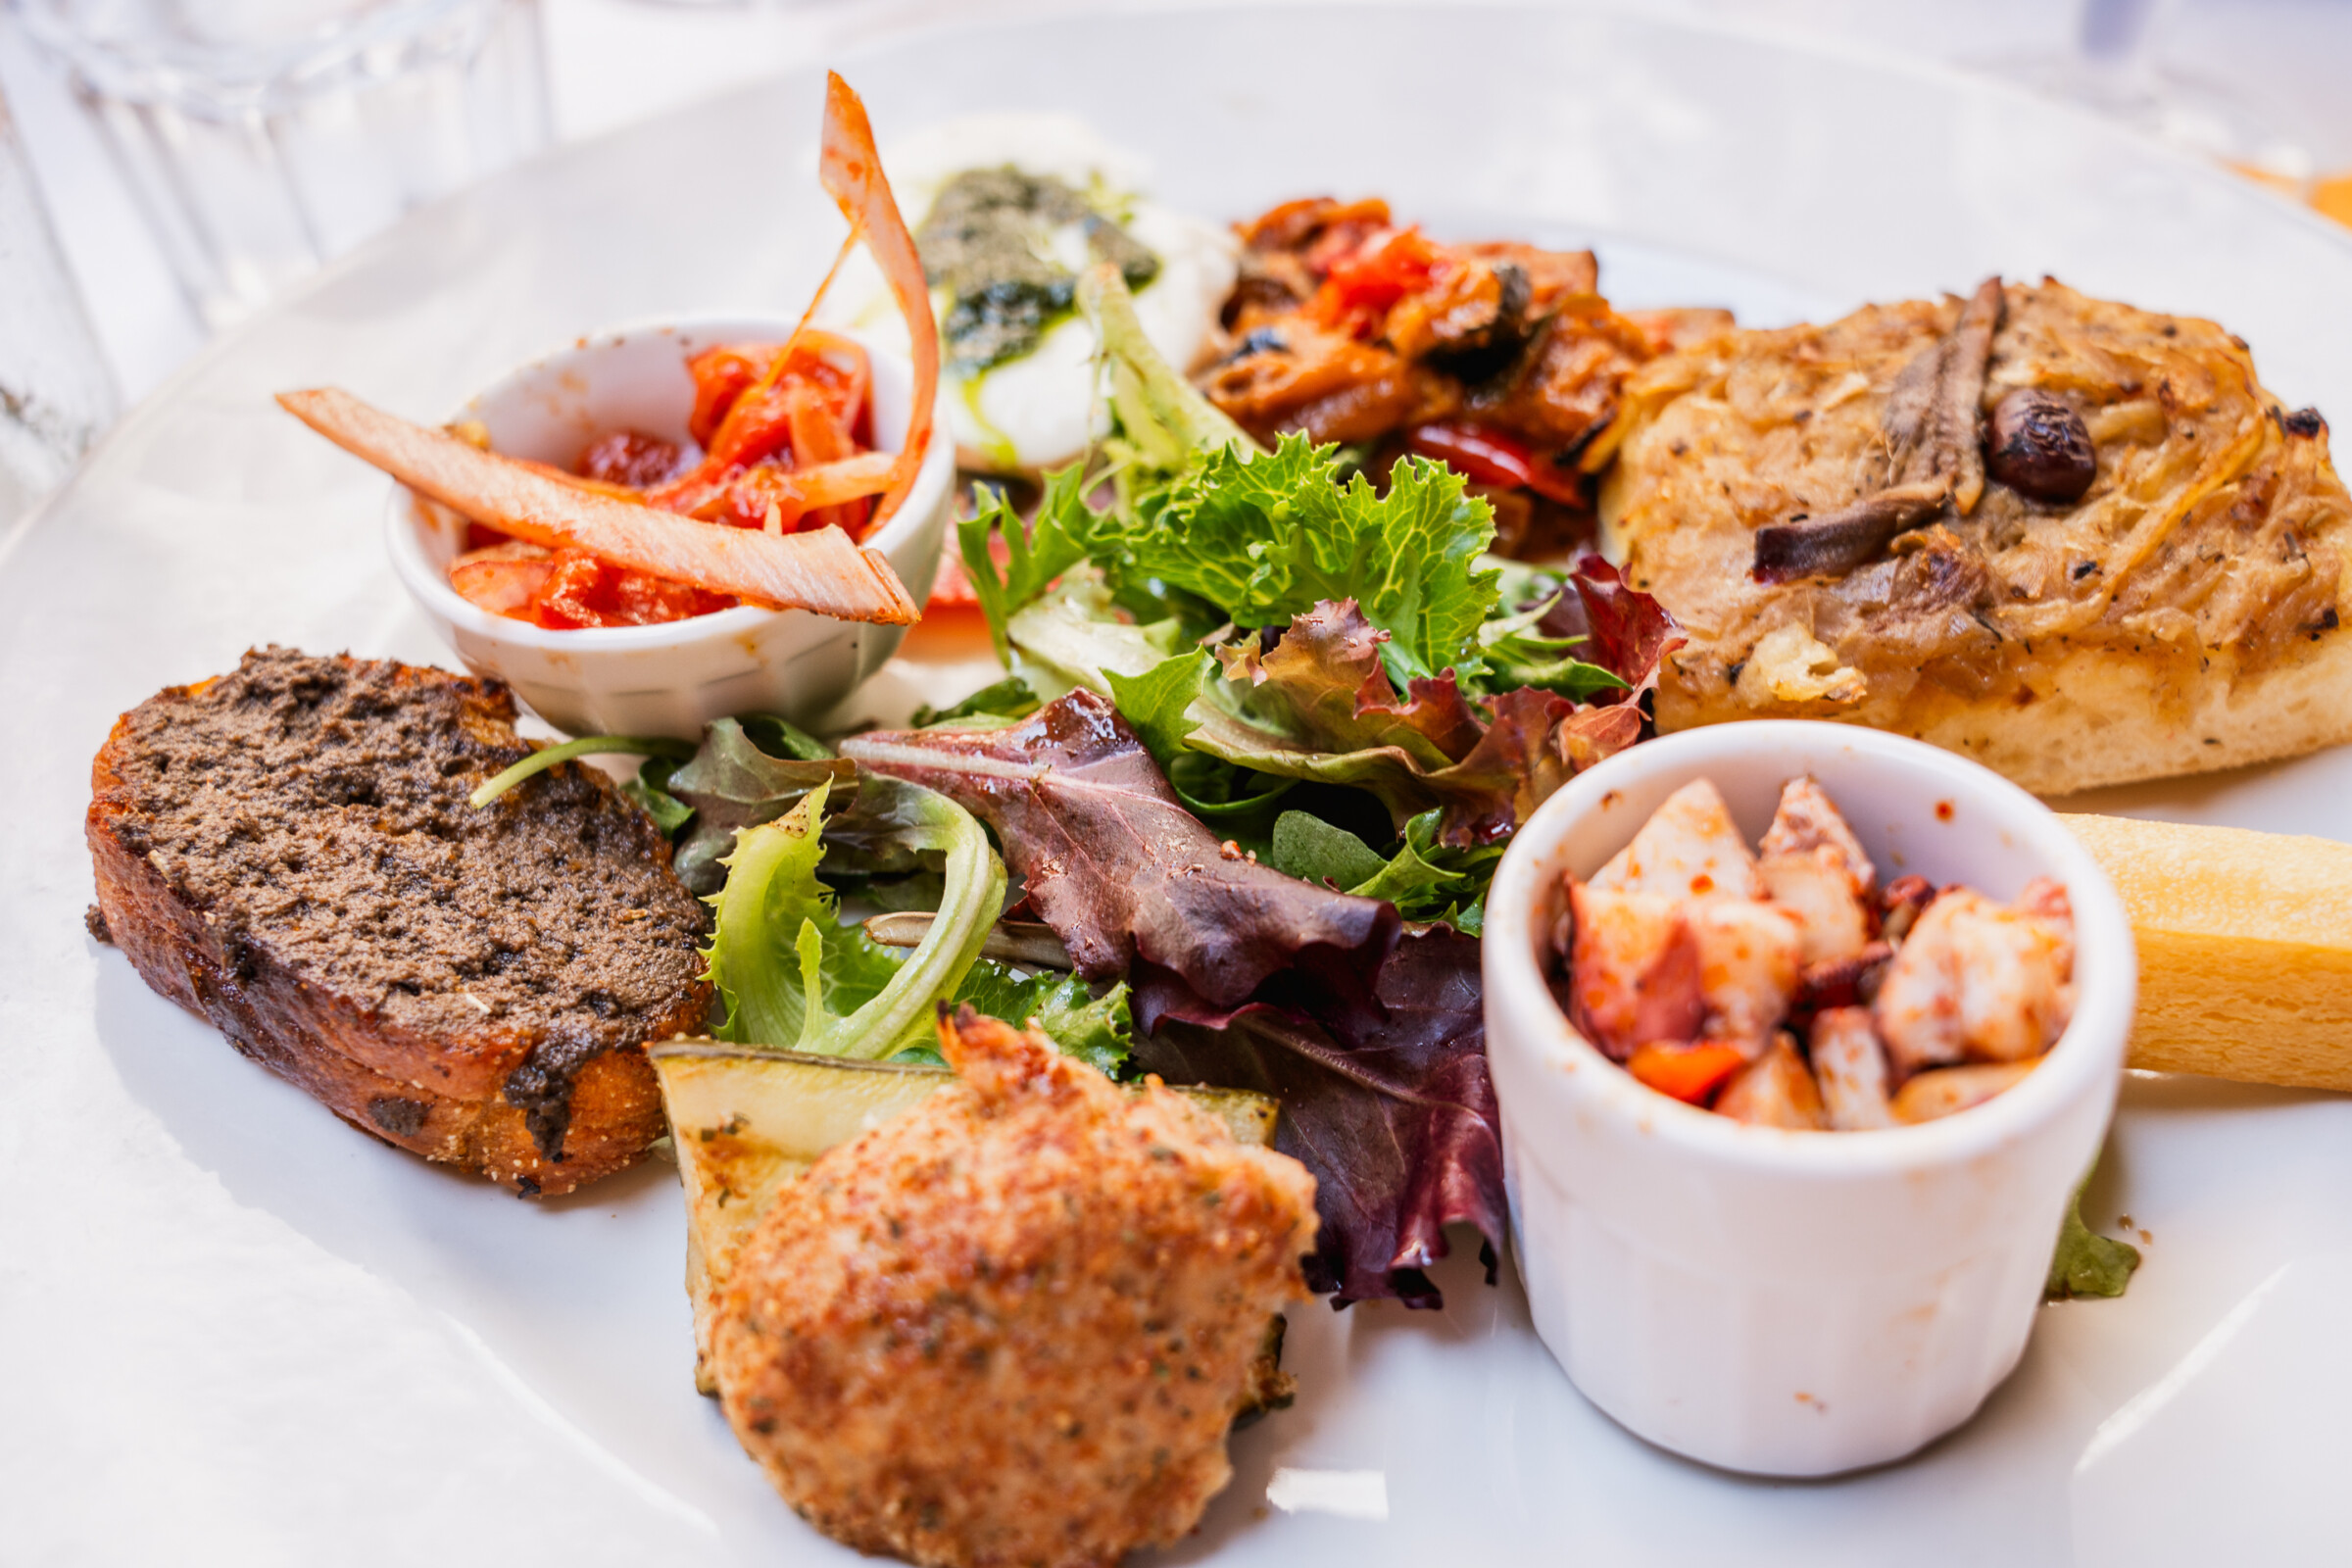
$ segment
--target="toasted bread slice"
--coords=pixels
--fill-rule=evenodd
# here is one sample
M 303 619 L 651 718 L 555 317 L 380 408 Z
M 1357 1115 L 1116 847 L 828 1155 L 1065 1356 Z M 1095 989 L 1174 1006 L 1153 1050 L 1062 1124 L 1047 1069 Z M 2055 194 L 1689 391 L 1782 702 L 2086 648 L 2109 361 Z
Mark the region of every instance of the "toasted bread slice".
M 645 1043 L 699 1028 L 710 999 L 695 951 L 704 912 L 669 870 L 666 841 L 601 774 L 567 763 L 479 810 L 466 801 L 474 786 L 526 754 L 506 688 L 426 668 L 270 650 L 250 654 L 232 675 L 161 693 L 122 717 L 95 760 L 87 824 L 99 895 L 92 927 L 120 947 L 154 990 L 215 1023 L 236 1046 L 374 1137 L 524 1192 L 560 1194 L 634 1162 L 664 1128 Z

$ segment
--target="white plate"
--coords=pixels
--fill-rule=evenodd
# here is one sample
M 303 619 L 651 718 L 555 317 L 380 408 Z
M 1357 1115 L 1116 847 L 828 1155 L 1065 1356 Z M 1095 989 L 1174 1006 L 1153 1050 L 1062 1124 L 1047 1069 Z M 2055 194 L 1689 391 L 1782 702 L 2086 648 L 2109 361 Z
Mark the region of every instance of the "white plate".
M 839 233 L 812 183 L 818 79 L 806 74 L 567 153 L 426 213 L 226 340 L 123 422 L 74 487 L 0 550 L 0 654 L 11 744 L 0 836 L 0 989 L 9 1069 L 0 1122 L 0 1558 L 268 1563 L 851 1561 L 785 1511 L 691 1384 L 679 1202 L 658 1164 L 560 1203 L 525 1204 L 364 1139 L 159 998 L 83 934 L 85 766 L 116 713 L 161 686 L 223 669 L 252 642 L 441 658 L 379 554 L 380 481 L 272 409 L 271 389 L 334 380 L 397 410 L 427 416 L 539 352 L 611 322 L 689 312 L 796 309 Z M 1154 158 L 1169 202 L 1224 218 L 1312 190 L 1381 193 L 1439 231 L 1599 242 L 1605 287 L 1625 303 L 1729 302 L 1758 322 L 2046 270 L 2089 290 L 2230 322 L 2282 395 L 2352 417 L 2352 244 L 2264 194 L 2062 112 L 1986 86 L 1885 63 L 1591 13 L 1322 9 L 1090 18 L 902 41 L 849 63 L 885 135 L 938 115 L 1008 103 L 1070 107 Z M 2046 1309 L 2024 1366 L 1972 1426 L 1908 1464 L 1838 1483 L 1768 1486 L 1685 1465 L 1627 1437 L 1579 1398 L 1534 1340 L 1516 1288 L 1485 1289 L 1467 1256 L 1443 1267 L 1445 1313 L 1302 1311 L 1290 1340 L 1301 1402 L 1235 1441 L 1236 1481 L 1175 1562 L 1307 1563 L 2186 1563 L 2340 1557 L 2352 1524 L 2338 1471 L 2352 1426 L 2352 1103 L 2330 1096 L 2135 1080 L 2090 1208 L 2153 1233 L 2129 1298 Z M 2348 837 L 2352 757 L 2119 795 L 2133 809 Z M 968 643 L 876 691 L 877 706 L 980 677 Z

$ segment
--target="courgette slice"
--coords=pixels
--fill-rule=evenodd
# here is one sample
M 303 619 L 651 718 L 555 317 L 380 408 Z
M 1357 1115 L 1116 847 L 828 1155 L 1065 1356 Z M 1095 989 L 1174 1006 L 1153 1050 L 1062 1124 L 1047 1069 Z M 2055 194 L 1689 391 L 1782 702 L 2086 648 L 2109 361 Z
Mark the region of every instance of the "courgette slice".
M 950 1069 L 825 1056 L 706 1040 L 681 1039 L 648 1048 L 661 1083 L 688 1205 L 687 1290 L 693 1306 L 697 1351 L 696 1387 L 707 1395 L 716 1393 L 709 1371 L 711 1312 L 737 1253 L 778 1190 L 805 1174 L 824 1152 L 902 1113 L 954 1080 Z M 1237 1141 L 1270 1147 L 1277 1117 L 1276 1102 L 1248 1091 L 1186 1087 L 1178 1091 L 1223 1123 Z

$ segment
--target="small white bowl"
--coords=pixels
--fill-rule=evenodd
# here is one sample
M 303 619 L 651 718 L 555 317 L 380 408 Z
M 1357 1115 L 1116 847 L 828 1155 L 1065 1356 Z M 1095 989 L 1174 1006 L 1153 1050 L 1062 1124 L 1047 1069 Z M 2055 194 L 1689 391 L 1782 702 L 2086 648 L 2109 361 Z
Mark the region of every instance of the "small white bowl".
M 760 710 L 806 723 L 839 702 L 892 657 L 906 628 L 842 621 L 808 612 L 740 607 L 677 622 L 634 627 L 549 629 L 481 610 L 450 587 L 447 566 L 464 549 L 465 519 L 396 484 L 387 509 L 386 537 L 394 567 L 409 590 L 469 670 L 505 680 L 541 718 L 570 734 L 608 733 L 697 738 L 710 719 Z M 686 362 L 704 349 L 730 342 L 783 342 L 794 332 L 793 319 L 748 318 L 674 323 L 592 337 L 514 372 L 470 400 L 453 418 L 480 420 L 498 452 L 569 467 L 596 435 L 626 427 L 685 445 L 695 391 Z M 954 442 L 935 434 L 915 484 L 903 507 L 865 543 L 886 556 L 918 604 L 928 598 L 954 499 Z M 896 452 L 908 427 L 913 376 L 906 357 L 851 332 L 865 347 L 872 367 L 872 423 L 878 447 Z
M 1900 1458 L 1965 1422 L 2022 1356 L 2069 1197 L 2093 1160 L 2111 1113 L 2135 996 L 2135 959 L 2127 919 L 2110 882 L 2049 810 L 1983 766 L 1912 740 L 1839 724 L 1756 721 L 1687 731 L 1641 745 L 1580 775 L 1540 808 L 1510 846 L 1490 892 L 1484 949 L 1486 1031 L 1501 1114 L 1515 1254 L 1538 1332 L 1583 1394 L 1623 1426 L 1667 1449 L 1727 1469 L 1778 1476 L 1825 1476 Z M 1711 778 L 1752 845 L 1771 819 L 1783 782 L 1802 772 L 1818 777 L 1887 879 L 1913 872 L 2009 900 L 2035 874 L 2064 883 L 2076 920 L 2078 999 L 2069 1028 L 2038 1069 L 1985 1104 L 1929 1124 L 1871 1132 L 1799 1132 L 1743 1125 L 1650 1091 L 1577 1034 L 1546 987 L 1547 942 L 1563 873 L 1591 876 L 1679 785 Z

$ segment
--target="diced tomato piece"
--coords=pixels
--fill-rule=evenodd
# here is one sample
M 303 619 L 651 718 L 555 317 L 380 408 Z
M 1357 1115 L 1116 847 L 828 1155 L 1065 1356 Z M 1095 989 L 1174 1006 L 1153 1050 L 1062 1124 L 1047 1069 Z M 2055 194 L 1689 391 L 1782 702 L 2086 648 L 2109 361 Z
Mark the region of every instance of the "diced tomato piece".
M 853 456 L 857 450 L 845 420 L 839 416 L 826 389 L 808 380 L 789 378 L 781 384 L 794 467 L 810 467 Z
M 777 513 L 779 532 L 796 532 L 802 527 L 806 504 L 791 483 L 787 468 L 773 464 L 762 464 L 730 476 L 710 506 L 698 510 L 697 514 L 713 521 L 754 529 L 765 528 L 770 508 Z
M 980 601 L 967 568 L 951 533 L 949 550 L 943 555 L 925 612 L 978 610 Z M 1010 548 L 1003 534 L 992 532 L 988 541 L 990 556 L 996 566 L 998 576 L 1002 578 L 1010 562 Z
M 1744 1055 L 1738 1047 L 1723 1041 L 1700 1041 L 1690 1044 L 1664 1042 L 1645 1044 L 1636 1048 L 1626 1062 L 1628 1071 L 1638 1080 L 1653 1090 L 1689 1103 L 1700 1104 L 1745 1063 Z
M 613 430 L 593 440 L 575 466 L 576 475 L 606 483 L 642 489 L 665 480 L 678 468 L 681 453 L 674 443 L 632 430 Z
M 849 502 L 812 509 L 804 514 L 800 526 L 803 531 L 826 527 L 838 527 L 854 540 L 862 540 L 869 530 L 871 515 L 875 503 L 873 498 L 862 498 Z
M 710 441 L 700 471 L 722 470 L 746 466 L 791 450 L 790 409 L 797 389 L 791 381 L 777 384 L 754 386 L 737 398 Z
M 871 449 L 870 416 L 871 370 L 865 351 L 855 339 L 811 327 L 801 333 L 792 364 L 784 374 L 826 389 L 835 418 L 843 425 L 857 445 L 853 450 Z
M 710 613 L 736 604 L 734 598 L 610 564 L 582 550 L 566 549 L 556 551 L 546 580 L 532 602 L 532 618 L 543 627 L 560 629 L 662 623 Z
M 1349 255 L 1334 261 L 1318 294 L 1317 313 L 1326 321 L 1335 322 L 1355 311 L 1385 312 L 1404 296 L 1427 286 L 1436 272 L 1442 254 L 1414 226 L 1380 230 Z
M 944 554 L 926 605 L 926 613 L 953 611 L 977 610 L 980 601 L 959 555 Z
M 548 551 L 508 540 L 502 544 L 462 556 L 451 564 L 448 576 L 452 587 L 461 597 L 493 614 L 532 619 L 531 602 L 554 569 Z

